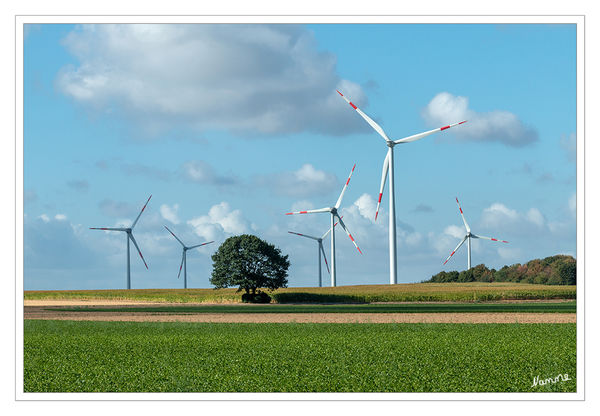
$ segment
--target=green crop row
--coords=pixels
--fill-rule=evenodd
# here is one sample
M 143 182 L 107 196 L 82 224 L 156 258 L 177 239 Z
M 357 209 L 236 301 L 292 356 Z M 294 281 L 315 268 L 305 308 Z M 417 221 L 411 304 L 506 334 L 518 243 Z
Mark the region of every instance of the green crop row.
M 37 321 L 25 320 L 24 325 L 24 388 L 26 392 L 525 392 L 576 391 L 576 326 L 572 324 L 246 324 Z M 567 373 L 569 380 L 532 387 L 534 378 L 553 378 Z
M 486 301 L 516 299 L 576 299 L 576 286 L 554 286 L 517 283 L 423 283 L 421 284 L 370 285 L 312 288 L 292 288 L 278 289 L 272 293 L 273 301 L 279 303 L 351 303 L 437 301 Z M 24 295 L 26 300 L 45 299 L 125 300 L 182 303 L 241 303 L 241 294 L 234 289 L 140 289 L 138 290 L 91 290 L 69 291 L 26 291 Z
M 75 312 L 138 312 L 184 314 L 210 313 L 214 314 L 235 313 L 259 314 L 270 313 L 523 313 L 527 312 L 542 313 L 576 313 L 576 301 L 566 301 L 557 303 L 545 302 L 523 303 L 422 303 L 378 304 L 342 304 L 322 305 L 308 304 L 280 305 L 276 304 L 264 305 L 175 305 L 144 306 L 124 307 L 75 307 L 53 308 L 52 310 Z

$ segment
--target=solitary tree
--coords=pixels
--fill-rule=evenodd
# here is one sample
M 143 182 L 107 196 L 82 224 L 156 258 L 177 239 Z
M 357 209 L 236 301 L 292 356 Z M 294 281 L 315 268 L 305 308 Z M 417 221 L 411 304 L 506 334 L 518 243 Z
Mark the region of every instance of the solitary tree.
M 282 255 L 280 249 L 253 235 L 244 234 L 226 239 L 212 257 L 213 263 L 213 272 L 210 280 L 216 289 L 229 287 L 238 286 L 238 292 L 244 290 L 243 300 L 269 302 L 270 297 L 258 289 L 263 288 L 274 290 L 281 287 L 287 287 L 287 271 L 290 265 L 287 255 Z

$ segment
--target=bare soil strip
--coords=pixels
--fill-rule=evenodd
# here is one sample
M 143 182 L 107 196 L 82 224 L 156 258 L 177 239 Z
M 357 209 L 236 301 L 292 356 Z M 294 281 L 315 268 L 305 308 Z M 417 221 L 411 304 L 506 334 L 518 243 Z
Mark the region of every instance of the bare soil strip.
M 217 305 L 221 306 L 229 303 L 176 303 L 143 301 L 121 300 L 109 299 L 41 299 L 39 300 L 24 300 L 24 307 L 44 306 L 49 307 L 54 306 L 58 307 L 65 306 L 147 306 L 151 305 L 170 306 L 200 306 Z M 575 299 L 524 299 L 510 300 L 503 300 L 487 301 L 484 303 L 553 303 L 570 302 Z M 437 302 L 433 301 L 410 301 L 408 302 L 373 302 L 373 304 L 456 304 L 470 303 L 462 301 L 441 301 Z M 249 307 L 256 306 L 255 304 L 239 303 L 230 303 L 229 304 L 239 306 L 245 305 Z
M 226 323 L 576 323 L 576 314 L 556 313 L 295 313 L 291 314 L 287 313 L 250 314 L 246 313 L 208 314 L 178 314 L 134 312 L 70 312 L 45 309 L 41 307 L 25 307 L 25 319 L 65 320 L 84 321 L 119 321 L 142 322 L 203 322 Z

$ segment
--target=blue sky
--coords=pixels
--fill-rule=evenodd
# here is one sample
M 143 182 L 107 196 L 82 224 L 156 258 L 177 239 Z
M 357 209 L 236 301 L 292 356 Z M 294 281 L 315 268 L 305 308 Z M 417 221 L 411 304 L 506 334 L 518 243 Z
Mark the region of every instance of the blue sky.
M 288 230 L 319 236 L 328 229 L 328 215 L 284 216 L 287 211 L 333 205 L 354 162 L 357 166 L 342 205 L 343 218 L 364 253 L 361 257 L 341 230 L 337 231 L 338 285 L 388 283 L 387 212 L 387 184 L 378 221 L 373 221 L 386 144 L 334 91 L 340 89 L 396 139 L 468 118 L 469 123 L 395 149 L 398 282 L 419 282 L 442 270 L 464 270 L 467 254 L 463 247 L 444 267 L 442 262 L 465 234 L 454 197 L 458 196 L 473 232 L 509 240 L 508 246 L 477 240 L 473 247 L 473 263 L 497 267 L 561 253 L 576 255 L 575 193 L 576 93 L 576 34 L 574 25 L 400 25 L 329 25 L 199 25 L 118 26 L 28 25 L 24 45 L 24 289 L 100 289 L 125 287 L 125 235 L 88 229 L 128 225 L 135 217 L 150 194 L 154 195 L 133 232 L 149 265 L 149 271 L 132 250 L 132 288 L 183 287 L 177 275 L 181 253 L 178 244 L 162 226 L 167 225 L 189 245 L 215 239 L 215 243 L 188 254 L 188 286 L 210 288 L 211 254 L 226 237 L 245 232 L 259 235 L 290 255 L 289 286 L 313 286 L 317 283 L 316 243 L 288 234 Z

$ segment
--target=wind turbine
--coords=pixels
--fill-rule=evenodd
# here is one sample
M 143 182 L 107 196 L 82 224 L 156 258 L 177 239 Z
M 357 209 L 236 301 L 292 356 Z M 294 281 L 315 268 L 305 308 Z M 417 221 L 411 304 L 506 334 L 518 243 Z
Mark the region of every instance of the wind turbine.
M 391 140 L 380 126 L 348 99 L 338 90 L 336 90 L 339 94 L 378 134 L 382 136 L 385 141 L 388 148 L 387 154 L 384 160 L 382 172 L 381 182 L 375 217 L 377 219 L 379 208 L 381 201 L 386 180 L 386 176 L 389 171 L 389 187 L 390 191 L 389 200 L 389 246 L 390 268 L 390 284 L 397 284 L 396 236 L 395 196 L 394 189 L 394 155 L 393 150 L 395 145 L 407 143 L 422 139 L 427 136 L 450 128 L 465 123 L 464 121 L 410 136 L 396 140 Z
M 101 228 L 89 228 L 95 230 L 120 231 L 127 233 L 127 289 L 131 289 L 130 268 L 130 240 L 132 241 L 136 248 L 143 262 L 147 269 L 149 268 L 146 263 L 134 237 L 132 231 L 146 207 L 152 196 L 151 194 L 146 203 L 137 217 L 130 227 L 124 228 L 109 228 L 105 227 Z
M 466 239 L 468 250 L 468 269 L 472 268 L 471 267 L 471 238 L 478 238 L 485 239 L 498 242 L 508 243 L 508 241 L 498 239 L 484 236 L 476 235 L 472 233 L 470 228 L 468 224 L 465 219 L 462 209 L 458 200 L 458 198 L 456 198 L 457 203 L 459 207 L 460 213 L 467 233 L 464 237 L 452 252 L 446 259 L 444 263 L 444 266 L 449 260 L 462 245 Z
M 196 245 L 189 247 L 184 244 L 169 228 L 165 226 L 165 227 L 182 246 L 183 247 L 182 252 L 182 258 L 179 270 L 178 277 L 179 279 L 183 265 L 184 273 L 184 288 L 187 289 L 187 251 L 196 248 L 215 242 L 212 241 Z
M 318 241 L 318 255 L 319 283 L 319 287 L 322 287 L 322 280 L 321 257 L 322 252 L 327 269 L 328 273 L 330 273 L 329 268 L 324 250 L 322 242 L 324 238 L 328 235 L 331 230 L 331 228 L 320 237 L 317 237 L 299 233 L 288 231 L 288 233 L 293 234 L 311 239 Z M 336 222 L 334 228 L 337 224 Z
M 348 235 L 350 239 L 361 254 L 362 254 L 354 239 L 339 215 L 338 210 L 341 204 L 345 192 L 347 188 L 356 165 L 355 163 L 336 203 L 333 207 L 327 207 L 319 209 L 301 211 L 286 213 L 286 215 L 301 214 L 318 213 L 327 212 L 331 214 L 331 258 L 332 262 L 331 271 L 331 286 L 336 287 L 336 273 L 335 250 L 335 219 L 337 218 L 340 225 Z

